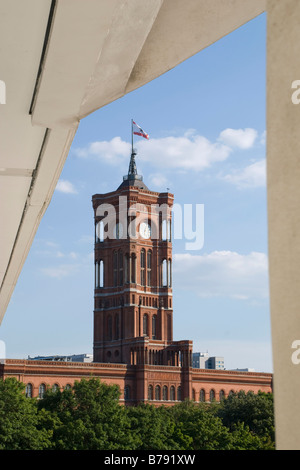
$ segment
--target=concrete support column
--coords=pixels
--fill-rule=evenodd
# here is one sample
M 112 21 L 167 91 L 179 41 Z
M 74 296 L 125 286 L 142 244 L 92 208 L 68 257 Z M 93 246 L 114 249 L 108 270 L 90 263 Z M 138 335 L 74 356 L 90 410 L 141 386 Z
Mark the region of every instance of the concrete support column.
M 269 267 L 271 322 L 273 347 L 276 447 L 279 450 L 291 449 L 300 450 L 300 364 L 296 364 L 300 357 L 294 347 L 300 347 L 300 104 L 297 80 L 300 80 L 300 0 L 267 0 L 267 22 L 268 26 L 267 39 L 267 178 L 269 245 Z

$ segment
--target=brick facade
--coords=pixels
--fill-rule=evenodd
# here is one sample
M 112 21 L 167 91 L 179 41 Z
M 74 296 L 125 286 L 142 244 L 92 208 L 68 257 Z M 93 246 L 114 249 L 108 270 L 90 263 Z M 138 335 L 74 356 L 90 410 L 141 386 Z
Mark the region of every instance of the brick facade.
M 144 401 L 158 405 L 171 405 L 187 398 L 193 399 L 197 402 L 202 401 L 210 402 L 214 397 L 218 402 L 221 396 L 227 397 L 231 391 L 236 392 L 241 390 L 257 392 L 260 390 L 266 392 L 272 392 L 272 374 L 268 373 L 242 372 L 232 371 L 202 370 L 189 367 L 185 368 L 179 366 L 135 365 L 105 363 L 83 363 L 61 362 L 13 359 L 6 359 L 0 366 L 0 378 L 13 377 L 24 383 L 31 385 L 31 396 L 39 397 L 40 386 L 52 387 L 56 385 L 61 389 L 84 378 L 96 377 L 108 384 L 118 384 L 121 394 L 121 403 L 134 404 Z

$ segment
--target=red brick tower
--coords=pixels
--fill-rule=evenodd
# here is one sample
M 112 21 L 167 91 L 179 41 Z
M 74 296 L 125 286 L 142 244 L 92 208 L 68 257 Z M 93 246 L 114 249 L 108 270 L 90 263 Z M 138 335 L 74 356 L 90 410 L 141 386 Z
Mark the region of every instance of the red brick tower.
M 97 194 L 92 197 L 95 220 L 95 260 L 94 323 L 94 362 L 111 363 L 123 363 L 134 366 L 141 375 L 141 390 L 137 392 L 141 399 L 145 394 L 145 367 L 154 365 L 175 366 L 189 369 L 191 364 L 192 342 L 188 341 L 173 342 L 172 270 L 171 212 L 174 196 L 169 193 L 158 193 L 149 190 L 136 170 L 135 158 L 136 154 L 132 152 L 128 173 L 116 191 L 104 194 Z M 189 395 L 188 388 L 185 395 Z

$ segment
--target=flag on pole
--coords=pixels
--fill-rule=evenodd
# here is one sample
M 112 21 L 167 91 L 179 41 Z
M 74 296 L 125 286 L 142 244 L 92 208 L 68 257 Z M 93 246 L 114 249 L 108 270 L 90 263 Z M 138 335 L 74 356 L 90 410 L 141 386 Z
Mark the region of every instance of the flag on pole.
M 149 135 L 138 125 L 133 121 L 132 120 L 133 128 L 133 134 L 136 135 L 143 137 L 149 140 Z

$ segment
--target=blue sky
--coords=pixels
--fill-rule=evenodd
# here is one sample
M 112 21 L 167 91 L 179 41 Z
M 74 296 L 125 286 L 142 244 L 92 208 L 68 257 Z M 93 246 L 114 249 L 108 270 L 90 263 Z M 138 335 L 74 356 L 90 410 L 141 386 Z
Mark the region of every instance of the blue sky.
M 186 251 L 185 240 L 173 240 L 174 339 L 193 339 L 195 351 L 208 351 L 210 355 L 224 356 L 225 368 L 253 368 L 258 371 L 272 371 L 268 286 L 266 190 L 265 181 L 265 101 L 266 17 L 262 15 L 255 19 L 157 79 L 87 117 L 81 122 L 54 195 L 36 235 L 0 329 L 0 339 L 5 342 L 7 357 L 20 358 L 37 355 L 91 353 L 93 337 L 93 216 L 91 201 L 92 194 L 115 190 L 127 172 L 129 161 L 132 117 L 150 136 L 150 140 L 135 138 L 135 145 L 138 149 L 137 166 L 150 190 L 174 192 L 176 205 L 204 204 L 204 246 L 199 250 Z

